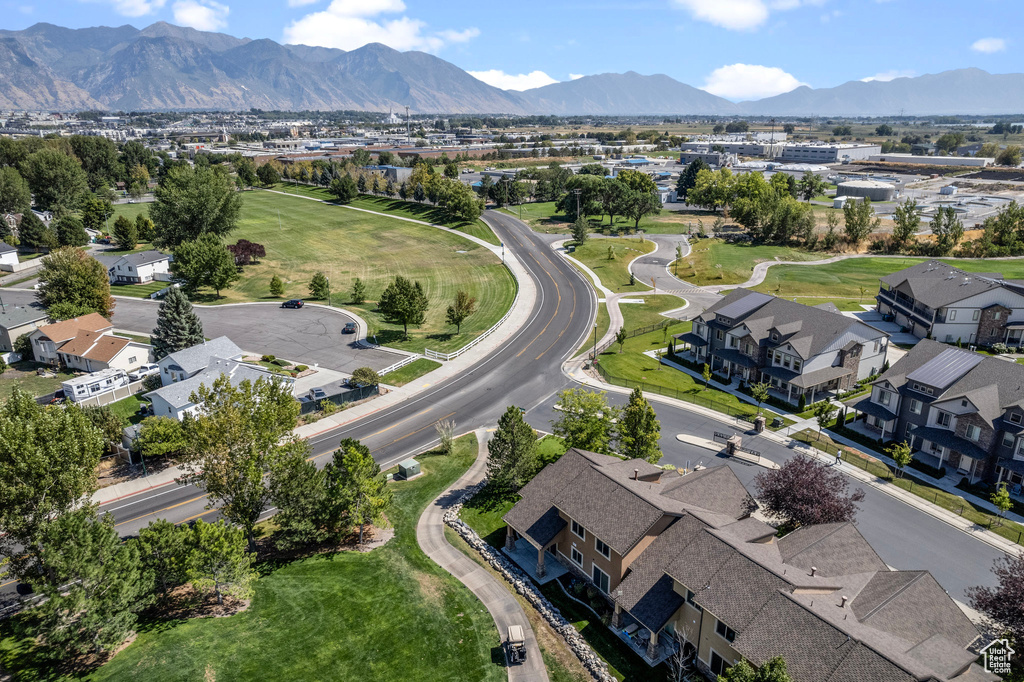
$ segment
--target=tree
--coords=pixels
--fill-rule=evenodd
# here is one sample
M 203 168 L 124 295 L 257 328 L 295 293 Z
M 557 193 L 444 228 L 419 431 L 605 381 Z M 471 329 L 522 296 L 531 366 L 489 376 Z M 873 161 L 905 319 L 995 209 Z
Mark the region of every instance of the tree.
M 148 191 L 150 179 L 150 175 L 147 168 L 142 165 L 137 165 L 130 169 L 127 185 L 127 190 L 129 195 L 136 199 L 141 197 Z
M 44 148 L 29 156 L 20 167 L 21 171 L 28 183 L 34 197 L 36 206 L 41 210 L 73 210 L 78 208 L 80 202 L 88 191 L 87 176 L 76 159 L 56 149 Z
M 677 184 L 677 196 L 685 200 L 690 189 L 695 186 L 698 173 L 702 170 L 710 170 L 707 164 L 700 158 L 698 158 L 688 164 L 680 175 Z
M 176 279 L 180 281 L 186 293 L 193 294 L 203 287 L 208 286 L 214 289 L 219 298 L 221 289 L 226 289 L 239 278 L 238 268 L 232 255 L 214 234 L 207 233 L 194 240 L 180 243 L 173 249 L 174 259 L 171 265 L 171 269 Z
M 718 682 L 793 682 L 788 673 L 785 661 L 781 656 L 775 656 L 756 669 L 751 666 L 746 660 L 742 660 L 727 670 L 725 674 L 718 677 Z
M 369 151 L 363 148 L 358 148 L 353 152 L 351 160 L 353 164 L 358 167 L 363 167 L 368 166 L 371 162 L 371 155 Z
M 175 166 L 168 171 L 155 191 L 156 201 L 150 205 L 150 216 L 154 222 L 156 235 L 155 243 L 161 247 L 173 248 L 185 242 L 194 241 L 205 235 L 224 237 L 235 228 L 242 202 L 241 194 L 236 191 L 225 167 L 219 166 L 207 167 Z
M 78 407 L 70 404 L 61 409 L 48 409 L 38 405 L 32 396 L 15 387 L 8 400 L 0 405 L 0 506 L 0 525 L 5 531 L 0 537 L 0 553 L 10 558 L 10 574 L 31 583 L 48 573 L 40 552 L 46 528 L 52 521 L 69 512 L 94 491 L 96 486 L 96 473 L 103 447 L 102 435 Z
M 761 411 L 761 406 L 769 397 L 770 384 L 763 382 L 752 384 L 750 386 L 751 397 L 753 397 L 757 403 L 757 409 L 759 415 Z
M 464 291 L 457 291 L 455 300 L 452 305 L 448 306 L 446 313 L 446 323 L 457 326 L 457 334 L 461 334 L 461 323 L 475 312 L 476 299 Z
M 135 445 L 143 457 L 158 457 L 179 455 L 187 449 L 188 445 L 186 441 L 182 423 L 176 419 L 163 416 L 151 416 L 145 418 L 140 424 L 139 434 L 136 438 Z
M 604 178 L 600 187 L 599 194 L 599 198 L 605 214 L 607 214 L 609 219 L 609 225 L 614 224 L 614 219 L 615 215 L 620 213 L 620 209 L 624 207 L 624 198 L 629 188 L 617 178 Z
M 844 232 L 848 241 L 856 247 L 867 238 L 870 233 L 878 228 L 881 220 L 875 216 L 869 199 L 865 198 L 862 202 L 848 201 L 843 205 L 844 221 Z
M 97 312 L 95 309 L 88 306 L 65 301 L 61 301 L 52 305 L 47 308 L 47 313 L 50 318 L 55 321 L 61 321 L 75 318 Z
M 488 444 L 489 457 L 487 462 L 488 482 L 497 490 L 505 492 L 517 492 L 529 479 L 536 467 L 536 434 L 532 427 L 523 420 L 523 411 L 515 406 L 509 406 L 499 419 L 497 428 Z
M 107 404 L 100 406 L 93 406 L 84 408 L 84 412 L 91 422 L 101 433 L 108 448 L 121 443 L 124 429 L 129 425 L 128 419 L 119 413 L 114 412 Z
M 258 179 L 254 164 L 251 159 L 242 156 L 234 165 L 236 174 L 243 187 L 251 187 L 255 185 Z
M 71 247 L 63 247 L 42 258 L 42 265 L 38 274 L 39 284 L 37 297 L 41 304 L 48 309 L 58 303 L 63 303 L 90 308 L 108 318 L 112 315 L 115 303 L 110 293 L 109 276 L 105 267 L 81 248 Z
M 936 140 L 935 144 L 938 151 L 952 154 L 959 147 L 964 144 L 965 136 L 962 132 L 951 132 L 942 135 Z
M 624 327 L 620 327 L 620 329 L 616 332 L 615 341 L 619 346 L 619 353 L 622 354 L 624 344 L 627 339 L 627 335 L 626 331 Z
M 112 204 L 108 201 L 94 196 L 90 196 L 83 199 L 81 210 L 81 218 L 85 228 L 96 231 L 101 232 L 105 230 L 106 220 L 113 215 L 113 209 Z
M 155 236 L 155 227 L 153 221 L 145 215 L 141 214 L 136 216 L 135 225 L 137 232 L 137 237 L 140 242 L 152 242 Z
M 330 285 L 327 276 L 321 271 L 317 271 L 311 279 L 308 289 L 311 297 L 315 299 L 323 300 L 327 300 L 330 292 Z
M 634 221 L 634 229 L 638 229 L 640 220 L 649 215 L 657 215 L 662 209 L 661 199 L 655 194 L 651 192 L 633 190 L 629 190 L 624 194 L 621 210 L 622 214 L 629 219 Z
M 280 297 L 284 292 L 284 285 L 280 277 L 275 273 L 270 280 L 269 289 L 271 296 Z
M 303 457 L 290 457 L 271 472 L 270 484 L 273 503 L 277 509 L 274 519 L 277 530 L 273 539 L 277 547 L 283 550 L 322 543 L 327 537 L 327 518 L 330 514 L 325 471 L 319 470 L 315 464 Z
M 365 524 L 379 524 L 392 504 L 393 494 L 381 472 L 379 464 L 373 459 L 369 449 L 358 441 L 351 439 L 343 439 L 339 450 L 335 452 L 335 465 L 338 469 L 338 481 L 351 523 L 359 526 L 359 544 L 363 543 Z
M 1000 165 L 1017 167 L 1021 165 L 1022 159 L 1022 151 L 1020 146 L 1015 145 L 1011 145 L 998 153 L 995 158 L 996 164 Z
M 801 198 L 808 202 L 814 197 L 824 194 L 826 187 L 825 181 L 818 175 L 810 171 L 806 171 L 798 183 L 798 191 Z
M 709 364 L 705 363 L 702 368 L 702 377 L 705 383 L 704 390 L 707 390 L 709 386 L 709 382 L 712 376 L 712 372 Z
M 152 331 L 151 340 L 154 351 L 154 357 L 158 360 L 172 353 L 203 343 L 205 339 L 201 321 L 183 292 L 177 287 L 171 287 L 158 307 L 156 328 Z
M 116 220 L 114 224 L 112 235 L 118 247 L 122 250 L 133 250 L 137 247 L 138 241 L 138 233 L 134 222 L 129 219 L 125 216 L 121 215 Z
M 356 305 L 360 305 L 365 302 L 366 294 L 365 285 L 358 277 L 354 279 L 350 298 L 352 303 Z
M 598 393 L 583 389 L 567 389 L 560 392 L 556 404 L 559 417 L 552 422 L 553 432 L 564 440 L 567 446 L 604 454 L 609 454 L 616 434 L 615 422 L 620 410 L 608 404 L 605 391 Z
M 28 213 L 31 203 L 31 194 L 28 183 L 14 167 L 0 166 L 0 215 L 7 213 Z
M 1000 519 L 1004 518 L 1006 513 L 1013 507 L 1013 502 L 1010 497 L 1006 482 L 1002 482 L 997 485 L 997 489 L 990 494 L 989 501 L 998 509 L 998 514 Z
M 187 568 L 188 579 L 197 590 L 211 590 L 216 597 L 218 604 L 222 604 L 224 596 L 245 599 L 251 594 L 251 586 L 257 575 L 252 566 L 252 555 L 246 551 L 245 532 L 241 528 L 225 523 L 223 518 L 212 524 L 199 519 L 192 525 Z
M 346 204 L 357 198 L 359 194 L 359 191 L 356 183 L 349 175 L 340 178 L 336 178 L 331 181 L 328 189 L 329 193 L 336 197 L 339 203 Z
M 736 179 L 728 168 L 723 168 L 716 171 L 705 169 L 700 170 L 696 177 L 694 186 L 688 192 L 686 196 L 687 203 L 712 211 L 716 211 L 720 208 L 727 207 L 732 203 Z
M 457 165 L 454 163 L 447 163 L 444 168 L 444 174 L 448 179 L 455 180 L 458 178 L 459 173 Z
M 931 230 L 935 238 L 935 249 L 938 255 L 949 255 L 962 239 L 964 234 L 964 227 L 962 222 L 951 205 L 937 210 L 930 224 Z
M 141 570 L 138 549 L 135 543 L 122 544 L 111 516 L 97 517 L 94 507 L 87 506 L 57 517 L 46 529 L 40 550 L 40 561 L 49 568 L 50 574 L 46 580 L 33 584 L 45 599 L 29 613 L 30 627 L 34 634 L 64 657 L 88 654 L 103 654 L 116 648 L 128 638 L 136 622 L 136 613 L 147 605 L 153 578 Z
M 1010 637 L 1015 644 L 1020 644 L 1024 631 L 1024 555 L 1016 554 L 1008 556 L 1002 556 L 995 560 L 992 570 L 997 580 L 997 586 L 971 587 L 966 590 L 968 601 L 971 607 L 981 612 L 997 625 L 1000 632 Z
M 638 386 L 632 392 L 627 405 L 622 411 L 618 425 L 619 453 L 630 459 L 643 459 L 655 465 L 661 459 L 662 453 L 659 446 L 660 432 L 660 424 L 653 409 Z
M 903 250 L 915 237 L 921 223 L 921 211 L 915 199 L 897 205 L 894 214 L 894 228 L 891 237 L 891 242 L 894 253 Z
M 890 125 L 886 124 L 882 124 L 877 126 L 875 130 L 875 135 L 882 137 L 887 137 L 895 135 L 895 131 Z
M 242 528 L 254 547 L 254 525 L 271 497 L 266 477 L 280 463 L 295 452 L 307 453 L 310 445 L 291 436 L 285 438 L 296 425 L 299 409 L 287 383 L 271 379 L 245 380 L 234 386 L 228 376 L 222 375 L 209 387 L 203 385 L 189 398 L 202 409 L 182 422 L 188 447 L 182 461 L 187 473 L 183 480 L 194 483 L 205 491 L 212 501 L 221 503 L 222 515 Z
M 577 247 L 584 245 L 589 237 L 589 225 L 586 219 L 582 217 L 578 217 L 574 222 L 571 228 L 571 235 Z
M 378 308 L 386 320 L 391 323 L 403 325 L 404 337 L 408 340 L 408 328 L 410 324 L 418 325 L 423 323 L 429 302 L 423 291 L 419 282 L 413 282 L 398 274 L 395 279 L 382 293 L 378 302 Z
M 23 214 L 18 233 L 20 245 L 38 251 L 54 249 L 58 247 L 58 241 L 54 230 L 46 225 L 35 213 L 30 211 Z
M 72 214 L 64 214 L 54 221 L 54 232 L 59 246 L 68 246 L 79 247 L 84 246 L 90 243 L 90 239 L 84 228 L 82 221 L 77 217 Z
M 912 450 L 910 446 L 906 441 L 894 442 L 885 449 L 886 454 L 893 459 L 899 472 L 901 478 L 905 468 L 912 460 Z
M 802 455 L 798 455 L 782 464 L 780 468 L 758 474 L 754 481 L 758 499 L 768 516 L 777 519 L 790 529 L 799 526 L 852 521 L 857 513 L 856 503 L 864 498 L 864 490 L 858 489 L 851 494 L 847 494 L 848 484 L 843 474 L 822 463 Z
M 834 419 L 838 409 L 830 400 L 826 399 L 814 406 L 813 412 L 815 416 L 819 429 L 819 439 L 824 428 L 828 427 Z
M 266 248 L 261 244 L 255 243 L 245 239 L 241 239 L 235 244 L 226 246 L 227 250 L 231 253 L 235 260 L 235 264 L 241 267 L 254 263 L 258 263 L 260 258 L 266 257 Z
M 357 386 L 374 386 L 380 384 L 380 376 L 376 371 L 369 367 L 362 367 L 354 369 L 350 378 L 350 383 Z
M 164 596 L 187 581 L 187 567 L 191 529 L 187 526 L 178 526 L 166 520 L 158 519 L 139 531 L 137 545 L 142 567 L 152 574 L 155 584 Z
M 279 172 L 275 166 L 271 163 L 264 163 L 255 171 L 260 183 L 265 187 L 269 187 L 278 183 L 282 180 Z

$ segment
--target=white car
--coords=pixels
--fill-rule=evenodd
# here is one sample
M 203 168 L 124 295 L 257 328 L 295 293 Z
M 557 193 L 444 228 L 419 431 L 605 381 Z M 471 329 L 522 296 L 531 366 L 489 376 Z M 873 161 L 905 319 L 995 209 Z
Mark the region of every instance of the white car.
M 159 373 L 159 365 L 155 364 L 144 364 L 127 375 L 131 381 L 138 381 L 143 379 L 148 376 Z

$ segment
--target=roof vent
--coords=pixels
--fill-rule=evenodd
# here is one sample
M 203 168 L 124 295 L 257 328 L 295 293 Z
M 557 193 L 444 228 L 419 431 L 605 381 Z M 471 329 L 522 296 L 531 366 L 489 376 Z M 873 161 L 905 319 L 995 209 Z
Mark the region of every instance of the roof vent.
M 817 567 L 813 566 L 812 566 L 810 570 L 811 571 L 810 574 L 811 576 L 815 576 L 817 569 L 818 571 Z
M 637 468 L 634 469 L 634 474 L 633 478 L 634 480 L 638 480 L 639 469 Z
M 845 595 L 841 597 L 841 601 L 840 608 L 845 608 L 846 605 L 849 599 L 849 598 Z
M 971 280 L 970 279 L 969 277 L 965 277 L 963 280 L 963 284 L 969 284 Z

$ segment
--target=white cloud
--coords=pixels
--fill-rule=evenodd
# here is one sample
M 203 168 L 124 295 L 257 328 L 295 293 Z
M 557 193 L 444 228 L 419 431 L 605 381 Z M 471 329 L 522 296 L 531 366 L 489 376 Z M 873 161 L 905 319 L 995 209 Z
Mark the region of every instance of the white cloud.
M 736 100 L 765 98 L 790 91 L 804 84 L 781 68 L 738 63 L 721 67 L 712 71 L 705 80 L 704 90 L 718 96 Z
M 897 78 L 906 77 L 912 77 L 916 75 L 915 70 L 895 70 L 895 69 L 878 73 L 872 76 L 865 77 L 859 80 L 863 82 L 879 81 L 886 82 L 891 81 Z
M 460 30 L 446 29 L 429 33 L 426 22 L 403 15 L 395 19 L 381 20 L 378 15 L 403 13 L 406 8 L 403 0 L 333 0 L 325 10 L 308 14 L 288 25 L 284 31 L 284 42 L 291 44 L 302 44 L 351 50 L 370 43 L 378 42 L 399 50 L 421 50 L 435 53 L 448 44 L 465 42 L 479 35 L 479 30 L 475 28 Z M 288 0 L 303 3 L 307 0 Z
M 671 0 L 674 5 L 690 12 L 696 20 L 704 21 L 730 30 L 745 31 L 754 30 L 766 22 L 771 11 L 787 11 L 810 5 L 822 6 L 828 0 Z
M 287 4 L 289 8 L 290 7 L 300 7 L 309 5 L 317 2 L 320 0 L 288 0 Z
M 576 80 L 580 78 L 584 77 L 585 74 L 577 74 L 571 73 L 569 74 L 570 80 Z
M 177 24 L 190 27 L 204 31 L 212 31 L 224 28 L 227 24 L 227 18 L 230 10 L 228 6 L 211 0 L 179 0 L 172 5 L 174 19 Z
M 978 52 L 989 54 L 1004 51 L 1007 44 L 1005 39 L 999 38 L 993 38 L 983 38 L 976 41 L 971 45 L 971 49 Z
M 537 70 L 524 74 L 509 74 L 497 69 L 483 71 L 467 71 L 470 75 L 490 85 L 506 90 L 520 91 L 543 86 L 558 82 L 558 81 L 542 71 Z
M 166 4 L 166 0 L 113 0 L 112 4 L 115 11 L 123 16 L 134 17 L 138 17 L 153 13 L 160 9 Z

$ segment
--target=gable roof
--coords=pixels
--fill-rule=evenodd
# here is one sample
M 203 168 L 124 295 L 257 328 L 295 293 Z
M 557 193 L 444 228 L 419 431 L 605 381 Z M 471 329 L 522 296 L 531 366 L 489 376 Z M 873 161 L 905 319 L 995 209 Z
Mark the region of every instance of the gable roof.
M 173 383 L 151 392 L 149 395 L 159 396 L 175 409 L 182 409 L 192 404 L 191 395 L 203 385 L 210 387 L 222 375 L 227 375 L 234 386 L 246 380 L 254 382 L 262 378 L 294 383 L 294 379 L 277 374 L 258 366 L 223 358 L 214 358 L 203 371 L 182 381 Z
M 99 332 L 111 330 L 113 325 L 108 320 L 98 313 L 92 313 L 87 315 L 62 321 L 40 327 L 38 331 L 58 345 L 76 337 L 80 331 L 86 331 Z
M 930 260 L 882 277 L 881 281 L 893 289 L 898 288 L 907 292 L 916 300 L 933 309 L 938 309 L 981 293 L 1008 286 L 1000 273 L 970 273 L 937 260 Z
M 0 312 L 0 328 L 8 329 L 12 329 L 23 326 L 30 323 L 37 322 L 48 319 L 47 311 L 44 308 L 32 305 L 28 306 L 5 306 Z
M 58 348 L 60 353 L 106 363 L 111 361 L 119 353 L 132 343 L 131 339 L 99 332 L 87 331 L 82 331 L 74 338 Z
M 114 266 L 121 264 L 127 264 L 136 267 L 159 262 L 170 259 L 169 255 L 156 250 L 148 250 L 141 252 L 126 254 L 114 261 Z
M 206 341 L 168 355 L 161 363 L 168 366 L 175 366 L 190 375 L 206 368 L 214 357 L 230 359 L 240 358 L 244 352 L 226 336 L 221 336 L 210 341 Z
M 7 242 L 0 241 L 0 254 L 4 254 L 13 252 L 17 253 L 17 248 L 14 247 L 6 243 Z

